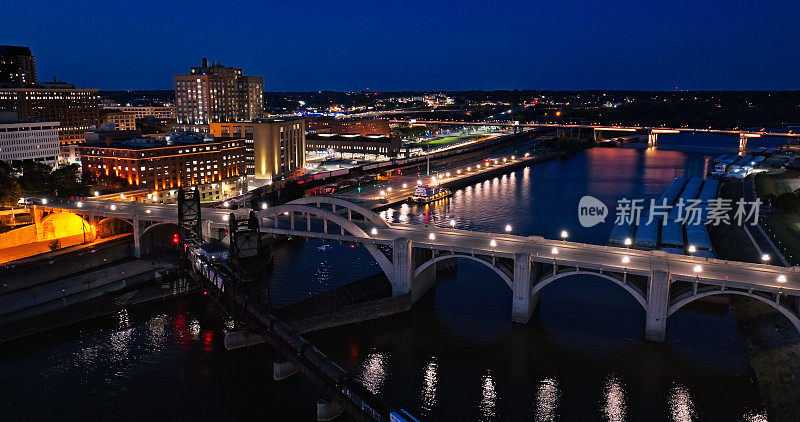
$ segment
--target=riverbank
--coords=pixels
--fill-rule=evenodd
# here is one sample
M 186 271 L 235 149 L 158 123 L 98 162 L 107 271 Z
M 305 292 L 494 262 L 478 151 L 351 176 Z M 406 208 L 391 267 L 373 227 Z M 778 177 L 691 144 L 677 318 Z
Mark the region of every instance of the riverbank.
M 756 300 L 735 296 L 731 299 L 731 307 L 737 322 L 737 327 L 740 339 L 746 347 L 750 356 L 751 366 L 755 374 L 759 393 L 770 421 L 800 421 L 800 342 L 800 337 L 786 318 L 773 308 Z M 755 263 L 759 262 L 759 254 L 742 227 L 732 225 L 726 227 L 712 226 L 710 232 L 712 242 L 719 258 Z M 725 183 L 720 192 L 720 198 L 731 199 L 735 203 L 742 191 L 741 181 Z

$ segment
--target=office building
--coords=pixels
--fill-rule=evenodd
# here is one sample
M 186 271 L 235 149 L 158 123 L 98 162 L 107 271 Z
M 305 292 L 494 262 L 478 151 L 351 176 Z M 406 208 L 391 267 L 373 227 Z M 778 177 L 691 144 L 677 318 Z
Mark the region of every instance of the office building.
M 21 87 L 34 86 L 37 82 L 36 78 L 35 59 L 28 47 L 2 45 L 0 48 L 0 87 Z
M 103 109 L 112 109 L 127 113 L 133 113 L 136 120 L 137 119 L 142 119 L 147 117 L 151 117 L 159 119 L 170 119 L 175 117 L 174 107 L 170 106 L 108 106 Z
M 361 155 L 390 156 L 395 156 L 400 152 L 401 146 L 400 138 L 377 134 L 362 136 L 356 133 L 350 134 L 318 133 L 310 133 L 306 135 L 306 150 L 309 152 L 328 153 L 338 153 L 343 157 L 351 157 L 355 154 Z
M 57 121 L 61 123 L 58 129 L 60 142 L 64 145 L 82 143 L 84 139 L 84 133 L 99 122 L 98 89 L 59 89 L 30 87 L 28 88 L 0 88 L 0 111 L 13 111 L 18 113 L 20 120 L 25 121 Z
M 133 113 L 125 112 L 115 109 L 103 109 L 100 113 L 102 125 L 106 125 L 111 130 L 121 130 L 125 131 L 130 130 L 136 130 L 136 115 Z
M 19 121 L 15 112 L 0 112 L 0 161 L 4 161 L 16 166 L 26 162 L 36 162 L 56 167 L 58 163 L 60 148 L 57 129 L 59 122 L 27 122 Z
M 317 133 L 346 134 L 357 134 L 361 136 L 376 135 L 380 135 L 391 136 L 391 131 L 388 120 L 382 119 L 356 119 L 358 120 L 321 118 L 308 119 L 307 126 L 309 131 Z
M 209 132 L 209 123 L 247 121 L 262 117 L 263 113 L 263 77 L 243 76 L 241 69 L 229 67 L 216 63 L 209 64 L 204 57 L 202 66 L 192 67 L 189 75 L 175 75 L 174 80 L 176 120 L 176 131 Z
M 229 138 L 244 138 L 247 146 L 246 157 L 246 164 L 248 179 L 248 185 L 251 189 L 257 187 L 301 173 L 305 166 L 305 121 L 300 118 L 264 118 L 249 122 L 213 123 L 209 124 L 210 132 L 216 137 Z
M 232 195 L 239 195 L 244 189 L 244 166 L 245 144 L 243 139 L 230 139 L 216 140 L 209 137 L 182 135 L 171 135 L 161 138 L 134 139 L 115 143 L 111 146 L 99 145 L 81 145 L 80 150 L 84 174 L 113 176 L 125 179 L 133 186 L 153 191 L 147 198 L 155 202 L 174 202 L 176 188 L 199 186 L 202 201 L 218 201 Z

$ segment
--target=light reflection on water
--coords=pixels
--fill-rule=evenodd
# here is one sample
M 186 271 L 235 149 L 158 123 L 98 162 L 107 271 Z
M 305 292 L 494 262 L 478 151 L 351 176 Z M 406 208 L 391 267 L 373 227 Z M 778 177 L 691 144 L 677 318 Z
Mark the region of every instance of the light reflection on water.
M 550 378 L 546 378 L 541 381 L 537 390 L 536 398 L 535 417 L 535 421 L 540 422 L 549 422 L 557 420 L 558 415 L 557 411 L 560 394 L 558 383 L 555 379 Z
M 482 376 L 481 383 L 482 393 L 480 403 L 480 420 L 484 421 L 495 420 L 497 414 L 496 410 L 498 398 L 495 381 L 490 370 L 487 370 L 486 374 Z
M 422 416 L 424 416 L 433 409 L 437 401 L 436 397 L 437 381 L 437 372 L 438 366 L 435 357 L 431 357 L 430 361 L 426 365 L 423 372 L 423 382 L 421 396 L 421 408 L 424 412 Z
M 693 420 L 696 416 L 693 402 L 689 391 L 685 386 L 678 384 L 671 389 L 669 399 L 669 408 L 671 420 L 675 422 L 688 422 Z
M 388 364 L 389 356 L 387 353 L 373 352 L 368 354 L 365 360 L 362 364 L 357 380 L 369 391 L 374 394 L 378 394 L 388 375 Z
M 618 422 L 625 421 L 627 409 L 625 392 L 620 381 L 614 374 L 607 376 L 603 391 L 603 400 L 601 410 L 604 420 L 612 422 Z

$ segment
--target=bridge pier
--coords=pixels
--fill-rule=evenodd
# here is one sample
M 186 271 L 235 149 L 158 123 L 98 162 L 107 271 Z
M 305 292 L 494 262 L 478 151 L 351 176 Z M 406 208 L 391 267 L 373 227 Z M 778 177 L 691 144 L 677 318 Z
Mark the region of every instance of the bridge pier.
M 140 220 L 136 219 L 133 219 L 132 224 L 133 228 L 134 246 L 134 257 L 138 258 L 142 258 L 141 241 L 142 230 L 141 227 Z
M 321 399 L 317 401 L 317 421 L 331 421 L 335 419 L 343 413 L 343 409 L 335 400 L 329 400 Z
M 531 295 L 532 284 L 532 280 L 536 278 L 540 270 L 541 264 L 537 263 L 531 263 L 531 254 L 516 253 L 514 259 L 514 276 L 512 290 L 512 322 L 524 323 L 528 323 L 539 302 L 540 294 L 538 291 L 535 295 Z
M 35 204 L 31 208 L 31 213 L 33 217 L 35 228 L 36 237 L 36 241 L 39 242 L 43 241 L 44 239 L 43 227 L 41 223 L 42 217 L 42 212 Z
M 399 296 L 405 294 L 410 294 L 412 304 L 414 303 L 432 288 L 436 280 L 436 265 L 432 265 L 424 270 L 417 276 L 415 276 L 416 262 L 417 262 L 416 255 L 420 252 L 414 250 L 412 242 L 409 239 L 403 238 L 393 240 L 392 276 L 390 278 L 392 286 L 392 296 Z
M 742 153 L 746 150 L 747 144 L 747 137 L 745 133 L 740 131 L 739 136 L 739 152 Z
M 670 277 L 668 273 L 661 271 L 652 271 L 648 282 L 645 336 L 646 340 L 656 342 L 661 342 L 665 341 L 666 323 L 668 314 L 669 300 Z
M 648 147 L 653 147 L 657 146 L 657 144 L 658 134 L 651 131 L 649 132 L 648 133 Z
M 287 378 L 297 373 L 298 371 L 295 365 L 288 361 L 282 361 L 276 360 L 273 364 L 273 374 L 274 380 L 279 381 Z
M 257 333 L 247 330 L 240 330 L 232 331 L 234 330 L 225 332 L 224 343 L 226 350 L 235 350 L 263 343 L 265 341 L 263 337 Z

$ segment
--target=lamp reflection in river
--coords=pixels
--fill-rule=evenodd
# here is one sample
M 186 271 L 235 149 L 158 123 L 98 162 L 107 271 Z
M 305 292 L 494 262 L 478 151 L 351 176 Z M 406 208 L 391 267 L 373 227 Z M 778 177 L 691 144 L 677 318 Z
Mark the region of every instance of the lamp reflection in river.
M 357 380 L 369 391 L 374 394 L 378 394 L 388 374 L 387 370 L 388 362 L 388 354 L 378 352 L 368 353 L 365 361 L 363 363 Z
M 626 414 L 625 392 L 619 379 L 615 375 L 610 375 L 605 382 L 603 393 L 604 401 L 601 407 L 601 410 L 605 421 L 620 422 L 625 420 Z
M 536 397 L 535 418 L 534 420 L 538 422 L 545 422 L 554 421 L 557 419 L 557 415 L 556 411 L 558 406 L 558 402 L 560 397 L 560 392 L 558 387 L 558 383 L 555 379 L 545 378 L 540 383 L 538 388 Z
M 432 357 L 425 367 L 423 374 L 423 382 L 421 394 L 421 407 L 424 415 L 431 411 L 436 402 L 437 376 L 438 365 L 435 357 Z
M 686 422 L 694 420 L 695 414 L 694 404 L 692 400 L 688 389 L 682 385 L 675 385 L 670 392 L 669 399 L 670 419 L 675 422 Z
M 482 389 L 482 396 L 480 404 L 480 408 L 481 420 L 493 420 L 496 416 L 497 396 L 496 385 L 489 369 L 483 377 L 481 381 Z

